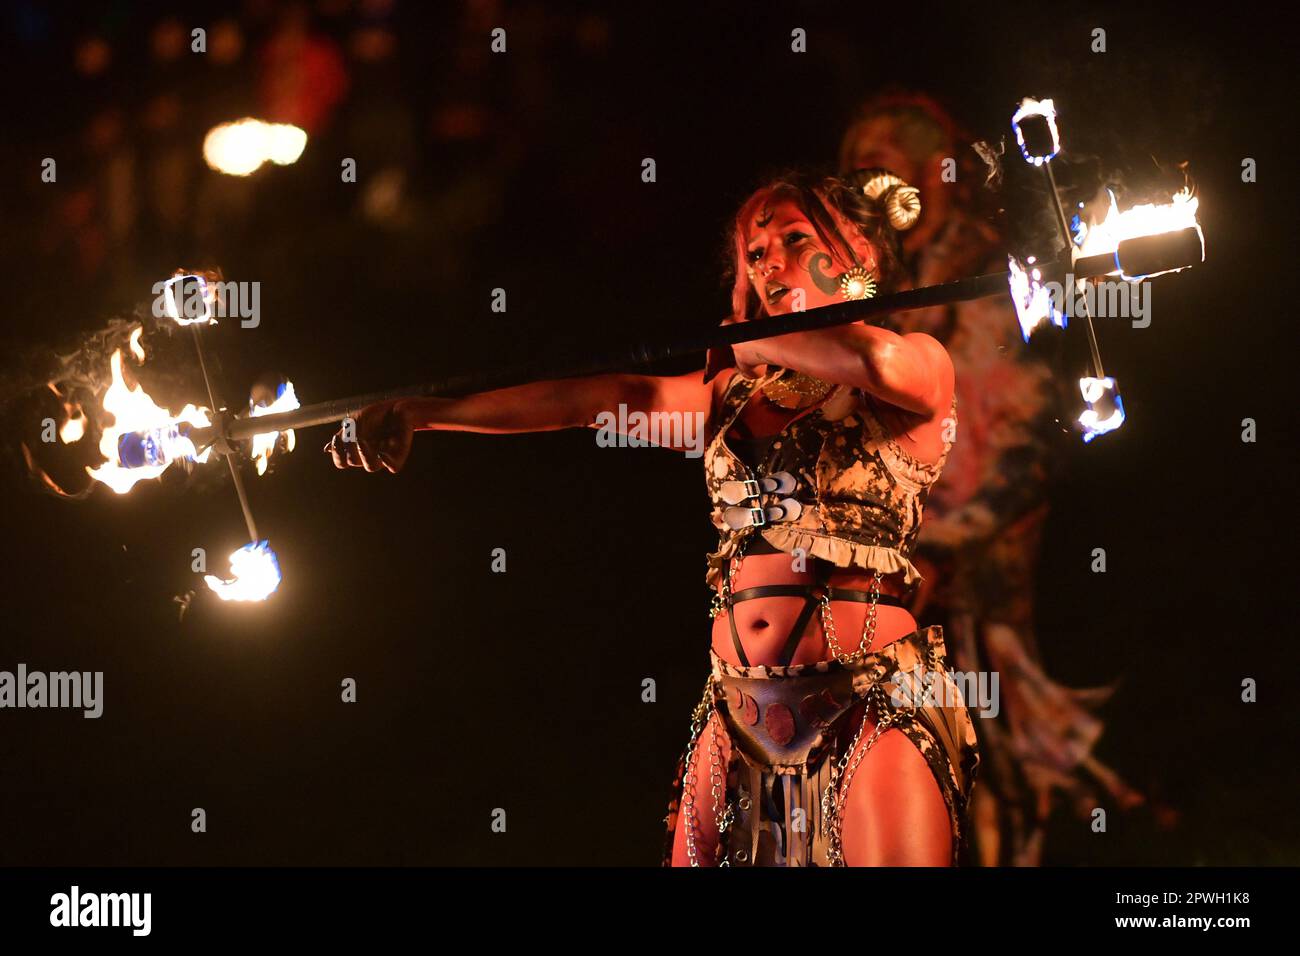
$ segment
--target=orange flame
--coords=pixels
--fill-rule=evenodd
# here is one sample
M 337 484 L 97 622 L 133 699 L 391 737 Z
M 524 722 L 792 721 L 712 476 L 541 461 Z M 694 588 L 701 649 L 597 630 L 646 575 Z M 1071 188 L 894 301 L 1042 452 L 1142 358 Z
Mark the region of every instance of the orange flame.
M 143 325 L 135 329 L 131 334 L 129 340 L 129 346 L 130 350 L 135 357 L 138 363 L 144 364 L 146 355 L 141 342 L 143 331 Z
M 293 410 L 300 407 L 300 402 L 296 396 L 292 382 L 285 382 L 277 398 L 269 404 L 252 406 L 251 416 L 256 417 Z M 269 458 L 276 445 L 280 433 L 275 431 L 253 435 L 249 454 L 256 462 L 258 476 L 265 475 Z M 292 451 L 295 446 L 295 432 L 291 429 L 285 432 L 285 451 Z
M 224 601 L 262 601 L 277 589 L 282 579 L 276 555 L 270 548 L 267 540 L 246 545 L 229 556 L 232 576 L 231 580 L 223 580 L 213 575 L 205 575 L 205 581 L 211 590 Z
M 159 477 L 168 465 L 125 468 L 120 463 L 118 445 L 120 437 L 131 432 L 159 429 L 180 423 L 202 426 L 210 425 L 207 410 L 188 404 L 175 416 L 155 403 L 138 384 L 133 388 L 127 386 L 122 373 L 122 349 L 116 349 L 110 359 L 112 383 L 105 393 L 102 403 L 104 410 L 114 417 L 113 424 L 104 428 L 99 444 L 100 451 L 107 460 L 102 466 L 86 469 L 91 477 L 105 484 L 118 494 L 126 494 L 138 481 Z M 202 455 L 195 455 L 193 445 L 189 444 L 187 456 L 204 463 L 208 458 L 211 449 L 205 449 Z
M 1109 192 L 1110 204 L 1106 217 L 1100 222 L 1088 228 L 1077 254 L 1083 256 L 1115 253 L 1121 241 L 1140 237 L 1176 231 L 1191 227 L 1196 228 L 1204 249 L 1204 237 L 1196 216 L 1199 204 L 1198 200 L 1186 187 L 1173 195 L 1168 204 L 1140 204 L 1120 212 L 1113 192 Z

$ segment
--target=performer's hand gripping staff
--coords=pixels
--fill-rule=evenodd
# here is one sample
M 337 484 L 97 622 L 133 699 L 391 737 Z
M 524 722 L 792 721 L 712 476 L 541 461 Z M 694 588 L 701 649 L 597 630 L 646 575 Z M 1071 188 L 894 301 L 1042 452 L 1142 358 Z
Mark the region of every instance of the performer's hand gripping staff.
M 353 419 L 346 420 L 326 447 L 337 468 L 361 467 L 370 472 L 384 470 L 395 474 L 403 468 L 411 450 L 414 431 L 422 427 L 431 427 L 432 408 L 442 400 L 431 397 L 423 399 L 400 399 L 367 406 Z

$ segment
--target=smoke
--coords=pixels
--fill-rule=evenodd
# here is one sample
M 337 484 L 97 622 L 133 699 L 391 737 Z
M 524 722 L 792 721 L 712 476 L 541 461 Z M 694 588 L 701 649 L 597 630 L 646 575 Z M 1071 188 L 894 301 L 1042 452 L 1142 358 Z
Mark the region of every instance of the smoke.
M 202 380 L 192 353 L 183 349 L 188 343 L 173 323 L 156 321 L 145 306 L 139 306 L 133 316 L 110 318 L 103 326 L 82 333 L 56 347 L 36 346 L 14 355 L 0 373 L 0 422 L 5 438 L 0 444 L 0 452 L 12 472 L 22 474 L 31 487 L 63 498 L 85 498 L 97 483 L 84 471 L 103 462 L 97 445 L 104 426 L 112 420 L 100 403 L 111 382 L 110 357 L 119 350 L 123 351 L 125 374 L 136 381 L 160 404 L 175 409 L 190 401 L 203 402 L 194 385 Z M 68 421 L 84 416 L 85 426 L 81 437 L 58 435 Z M 143 365 L 132 355 L 131 338 L 136 334 L 147 358 Z
M 1002 158 L 1005 152 L 1005 138 L 1000 138 L 995 149 L 992 143 L 983 140 L 972 143 L 972 148 L 985 165 L 986 176 L 983 185 L 987 189 L 996 190 L 1000 188 L 1002 181 Z

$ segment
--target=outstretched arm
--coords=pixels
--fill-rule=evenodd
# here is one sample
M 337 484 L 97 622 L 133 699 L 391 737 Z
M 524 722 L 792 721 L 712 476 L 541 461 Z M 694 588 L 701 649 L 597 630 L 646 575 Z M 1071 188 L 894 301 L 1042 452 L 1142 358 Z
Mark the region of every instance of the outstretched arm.
M 414 430 L 450 430 L 497 434 L 558 430 L 573 427 L 600 427 L 597 418 L 603 411 L 616 414 L 621 404 L 630 412 L 709 414 L 713 386 L 702 383 L 700 370 L 676 377 L 615 374 L 543 381 L 451 398 L 437 397 L 403 400 L 373 405 L 360 412 L 356 420 L 356 442 L 344 442 L 341 429 L 326 447 L 338 467 L 362 467 L 371 472 L 383 469 L 396 474 L 406 462 Z

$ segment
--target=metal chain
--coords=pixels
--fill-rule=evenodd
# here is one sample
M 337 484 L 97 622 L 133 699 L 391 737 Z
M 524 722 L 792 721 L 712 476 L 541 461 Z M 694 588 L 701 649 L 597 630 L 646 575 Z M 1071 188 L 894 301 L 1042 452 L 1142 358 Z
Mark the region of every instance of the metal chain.
M 712 697 L 713 678 L 711 674 L 706 686 L 705 695 L 693 717 L 691 741 L 688 746 L 687 774 L 691 779 L 691 784 L 683 798 L 683 806 L 687 819 L 687 851 L 691 866 L 699 867 L 696 843 L 699 835 L 698 820 L 694 804 L 695 764 L 697 760 L 696 742 L 703 725 L 699 720 L 702 707 L 711 713 L 709 756 L 710 760 L 710 784 L 718 840 L 715 854 L 718 866 L 729 866 L 725 845 L 726 834 L 734 820 L 734 808 L 726 798 L 725 772 L 720 766 L 721 760 L 717 734 L 719 717 Z M 745 529 L 741 534 L 735 555 L 730 559 L 727 573 L 722 580 L 720 591 L 713 596 L 710 617 L 715 619 L 719 613 L 731 613 L 735 579 L 752 529 Z
M 845 663 L 851 663 L 865 657 L 873 645 L 877 626 L 881 575 L 878 569 L 874 572 L 871 588 L 871 602 L 864 620 L 863 629 L 858 648 L 850 655 L 846 655 L 839 646 L 828 593 L 822 592 L 819 610 L 828 646 L 835 660 Z M 735 588 L 735 580 L 738 575 L 752 528 L 743 530 L 735 554 L 729 561 L 727 573 L 723 578 L 719 591 L 713 595 L 709 618 L 713 619 L 722 613 L 730 613 L 732 608 L 731 598 Z
M 850 757 L 854 752 L 865 728 L 869 712 L 869 701 L 857 732 L 849 746 L 837 761 L 832 758 L 830 779 L 822 795 L 822 814 L 825 821 L 829 838 L 828 859 L 832 866 L 843 865 L 840 832 L 841 832 L 839 791 L 838 784 Z
M 858 730 L 850 746 L 838 761 L 831 764 L 831 779 L 822 796 L 822 814 L 827 823 L 830 837 L 828 855 L 832 866 L 843 866 L 841 824 L 844 799 L 857 767 L 882 733 L 895 723 L 894 713 L 882 703 L 884 695 L 877 684 L 872 684 L 883 715 L 860 752 L 856 752 L 870 712 L 869 700 Z M 863 629 L 858 648 L 848 656 L 840 648 L 831 611 L 828 591 L 823 591 L 820 603 L 820 614 L 828 646 L 836 660 L 842 663 L 852 663 L 866 656 L 874 644 L 878 615 L 881 576 L 878 568 L 872 578 L 870 607 L 864 618 Z M 724 851 L 726 833 L 733 821 L 733 808 L 725 799 L 725 784 L 718 766 L 720 762 L 716 721 L 711 728 L 710 751 L 710 783 L 718 835 L 718 866 L 730 866 Z M 719 589 L 712 598 L 710 617 L 715 619 L 721 612 L 731 613 L 735 582 L 752 529 L 744 529 Z M 698 821 L 694 805 L 694 765 L 697 755 L 695 746 L 701 726 L 694 723 L 688 759 L 688 775 L 692 785 L 683 801 L 688 821 L 687 848 L 691 866 L 699 866 L 697 849 Z M 705 694 L 712 688 L 711 677 Z
M 720 769 L 720 751 L 717 738 L 718 722 L 715 718 L 711 724 L 710 757 L 710 781 L 717 836 L 715 855 L 716 862 L 719 867 L 730 865 L 726 849 L 726 835 L 733 820 L 732 805 L 726 800 L 725 771 Z
M 692 867 L 699 867 L 696 844 L 699 834 L 697 818 L 694 805 L 695 795 L 697 752 L 696 745 L 705 722 L 708 720 L 712 695 L 713 678 L 711 674 L 706 681 L 704 695 L 692 713 L 691 726 L 691 735 L 687 748 L 683 778 L 683 794 L 682 807 L 686 825 L 686 843 L 689 862 Z
M 821 596 L 820 614 L 828 647 L 836 661 L 843 663 L 852 663 L 866 656 L 874 642 L 877 621 L 880 592 L 880 571 L 876 570 L 872 580 L 870 608 L 864 618 L 863 631 L 858 648 L 850 655 L 845 655 L 839 645 L 830 606 L 829 595 L 825 590 Z
M 858 743 L 866 727 L 870 711 L 870 695 L 867 700 L 860 726 L 852 742 L 838 761 L 831 764 L 831 779 L 822 795 L 822 816 L 827 821 L 828 843 L 827 855 L 831 866 L 844 866 L 842 843 L 842 823 L 844 804 L 853 776 L 862 760 L 883 732 L 896 722 L 895 713 L 884 703 L 885 695 L 878 683 L 872 685 L 871 691 L 878 704 L 878 712 L 882 715 L 861 751 L 857 751 Z M 852 764 L 848 763 L 852 755 Z
M 731 597 L 734 592 L 735 579 L 738 573 L 745 549 L 750 538 L 751 527 L 742 530 L 735 555 L 731 557 L 728 563 L 728 570 L 721 583 L 719 592 L 714 594 L 710 611 L 710 619 L 715 618 L 721 613 L 730 613 L 732 605 Z
M 700 735 L 706 723 L 710 724 L 710 782 L 718 839 L 715 855 L 718 866 L 730 866 L 723 851 L 725 835 L 733 822 L 733 807 L 725 798 L 725 779 L 720 768 L 720 751 L 717 735 L 719 718 L 713 702 L 713 686 L 714 678 L 711 674 L 706 682 L 704 695 L 692 714 L 691 735 L 687 748 L 683 778 L 682 809 L 686 824 L 686 846 L 690 867 L 700 867 L 697 843 L 700 838 L 698 816 L 695 807 L 695 787 L 697 782 L 698 744 Z
M 854 776 L 862 760 L 884 732 L 915 712 L 915 704 L 910 710 L 898 711 L 889 706 L 889 697 L 878 682 L 873 683 L 865 698 L 867 702 L 862 721 L 852 742 L 839 760 L 831 763 L 831 778 L 822 796 L 821 807 L 829 839 L 827 853 L 831 866 L 843 866 L 842 825 L 844 805 Z M 861 750 L 857 749 L 868 719 L 873 698 L 877 706 L 878 722 Z M 942 670 L 943 662 L 935 646 L 931 645 L 927 657 L 932 670 Z

